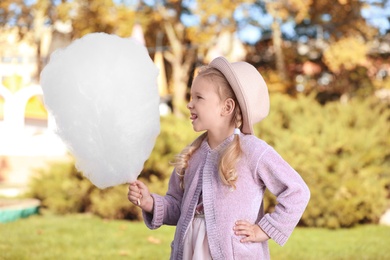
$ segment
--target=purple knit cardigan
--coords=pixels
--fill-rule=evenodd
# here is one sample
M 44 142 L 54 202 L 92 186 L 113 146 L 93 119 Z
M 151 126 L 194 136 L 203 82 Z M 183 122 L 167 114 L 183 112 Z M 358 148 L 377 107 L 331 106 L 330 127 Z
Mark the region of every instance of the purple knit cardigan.
M 164 197 L 153 193 L 154 203 L 153 214 L 143 213 L 145 224 L 151 229 L 155 229 L 164 224 L 177 226 L 172 246 L 171 259 L 183 259 L 183 241 L 189 226 L 193 219 L 200 193 L 202 192 L 208 241 L 213 260 L 222 259 L 270 259 L 268 242 L 258 243 L 240 243 L 241 237 L 234 234 L 233 229 L 236 220 L 246 220 L 257 224 L 275 241 L 280 245 L 284 245 L 301 217 L 308 203 L 310 196 L 310 191 L 300 175 L 270 146 L 265 142 L 252 135 L 240 134 L 241 147 L 244 155 L 237 165 L 238 179 L 236 183 L 237 189 L 233 191 L 221 182 L 218 172 L 218 165 L 220 153 L 233 138 L 232 135 L 215 149 L 211 149 L 205 140 L 191 158 L 184 179 L 184 191 L 180 188 L 178 175 L 173 173 L 170 179 L 168 191 Z M 277 204 L 273 212 L 264 215 L 263 208 L 263 197 L 266 187 L 277 197 Z

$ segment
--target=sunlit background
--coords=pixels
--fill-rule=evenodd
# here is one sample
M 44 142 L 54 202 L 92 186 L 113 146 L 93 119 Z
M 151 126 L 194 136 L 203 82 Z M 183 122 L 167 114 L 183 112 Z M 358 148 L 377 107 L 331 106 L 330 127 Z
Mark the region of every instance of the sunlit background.
M 162 194 L 171 170 L 169 163 L 173 155 L 195 137 L 185 120 L 189 117 L 184 106 L 188 100 L 188 91 L 196 68 L 221 55 L 232 61 L 246 61 L 258 68 L 268 84 L 273 109 L 269 121 L 257 127 L 257 135 L 271 144 L 300 172 L 312 191 L 312 201 L 302 220 L 301 226 L 333 228 L 349 227 L 359 224 L 390 224 L 390 213 L 385 214 L 390 205 L 390 2 L 386 0 L 274 0 L 265 1 L 145 0 L 1 0 L 0 5 L 0 197 L 10 198 L 22 196 L 29 190 L 31 178 L 37 174 L 37 169 L 50 171 L 51 163 L 59 162 L 72 165 L 72 156 L 62 142 L 53 132 L 56 124 L 44 107 L 39 75 L 54 51 L 68 46 L 72 41 L 92 32 L 103 32 L 136 39 L 146 47 L 152 59 L 160 70 L 158 86 L 161 99 L 160 110 L 164 143 L 158 140 L 154 151 L 142 174 Z M 141 215 L 133 210 L 127 214 L 108 216 L 114 218 L 141 219 Z M 354 211 L 359 216 L 348 218 Z M 182 129 L 178 135 L 173 129 Z M 317 209 L 313 204 L 325 206 Z M 368 197 L 377 199 L 374 204 Z M 50 204 L 43 207 L 50 209 Z

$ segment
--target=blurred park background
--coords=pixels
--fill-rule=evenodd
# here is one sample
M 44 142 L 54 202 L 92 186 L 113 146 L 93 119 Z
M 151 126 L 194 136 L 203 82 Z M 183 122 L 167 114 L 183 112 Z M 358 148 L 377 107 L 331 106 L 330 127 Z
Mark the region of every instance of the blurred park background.
M 91 245 L 75 242 L 84 226 L 90 229 L 106 225 L 106 221 L 114 221 L 113 229 L 122 231 L 120 238 L 113 234 L 98 239 L 110 239 L 109 244 L 116 249 L 115 239 L 130 239 L 133 231 L 145 237 L 145 241 L 136 242 L 145 249 L 132 259 L 166 259 L 169 254 L 169 243 L 173 235 L 171 228 L 151 236 L 146 229 L 128 231 L 130 224 L 138 228 L 141 212 L 127 201 L 127 185 L 101 190 L 95 187 L 75 169 L 73 159 L 62 142 L 53 133 L 55 124 L 43 105 L 42 91 L 39 85 L 39 75 L 54 51 L 67 46 L 74 40 L 92 32 L 101 32 L 135 38 L 145 45 L 160 72 L 158 83 L 160 96 L 161 132 L 154 149 L 140 176 L 153 192 L 164 194 L 172 168 L 169 163 L 177 153 L 197 136 L 192 129 L 185 106 L 188 101 L 188 92 L 195 69 L 221 55 L 232 62 L 244 60 L 258 68 L 268 84 L 271 100 L 271 111 L 269 117 L 255 127 L 257 136 L 268 142 L 300 173 L 311 189 L 311 200 L 302 218 L 297 232 L 286 252 L 271 245 L 271 255 L 276 259 L 390 259 L 388 245 L 390 241 L 390 180 L 390 0 L 268 0 L 264 1 L 144 0 L 0 0 L 0 220 L 7 223 L 0 223 L 0 259 L 54 259 L 66 248 L 87 248 Z M 8 219 L 4 213 L 20 208 L 15 203 L 25 204 L 25 197 L 39 202 L 30 213 L 39 213 L 27 219 Z M 106 258 L 131 257 L 130 240 Z M 96 259 L 99 255 L 96 246 L 86 253 L 64 259 Z M 46 231 L 51 238 L 65 236 L 68 240 L 48 240 L 38 245 L 32 242 L 41 239 Z M 270 212 L 277 201 L 268 193 L 264 208 Z M 148 256 L 148 249 L 158 245 L 163 255 Z M 33 245 L 24 251 L 16 245 L 27 242 L 20 237 L 24 237 Z M 57 248 L 57 252 L 43 256 L 42 251 Z M 308 254 L 299 254 L 305 251 L 304 242 L 312 249 Z M 102 231 L 92 232 L 91 239 Z M 53 230 L 52 224 L 59 226 L 58 230 Z M 75 231 L 63 231 L 68 226 Z M 340 232 L 329 236 L 328 231 Z M 23 211 L 20 216 L 31 215 Z M 109 234 L 109 228 L 102 232 Z

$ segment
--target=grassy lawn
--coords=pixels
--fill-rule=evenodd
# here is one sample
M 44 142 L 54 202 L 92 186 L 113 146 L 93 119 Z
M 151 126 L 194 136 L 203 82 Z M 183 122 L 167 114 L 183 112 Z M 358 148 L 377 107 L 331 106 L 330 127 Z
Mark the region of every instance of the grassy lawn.
M 114 221 L 103 220 L 93 216 L 87 215 L 53 216 L 47 215 L 43 216 L 35 216 L 8 223 L 0 223 L 0 259 L 111 259 L 169 259 L 170 243 L 173 238 L 174 227 L 165 227 L 152 231 L 147 229 L 142 222 Z M 285 246 L 281 247 L 270 241 L 272 259 L 298 259 L 302 260 L 319 259 L 371 259 L 375 260 L 390 259 L 390 227 L 368 225 L 350 229 L 336 230 L 297 228 Z
M 170 242 L 173 240 L 174 227 L 164 227 L 156 232 L 147 229 L 144 224 L 140 222 L 117 221 L 109 221 L 87 215 L 72 215 L 70 216 L 34 216 L 16 221 L 0 224 L 0 259 L 15 259 L 19 260 L 26 259 L 62 259 L 163 259 L 167 259 L 170 252 Z

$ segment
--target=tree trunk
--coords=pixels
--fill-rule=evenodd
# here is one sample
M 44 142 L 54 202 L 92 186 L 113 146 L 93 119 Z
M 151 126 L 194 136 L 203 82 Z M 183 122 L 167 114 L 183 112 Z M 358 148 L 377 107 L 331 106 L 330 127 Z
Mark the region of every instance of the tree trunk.
M 187 50 L 185 46 L 182 44 L 184 35 L 184 29 L 183 25 L 179 23 L 174 25 L 169 23 L 165 23 L 165 30 L 171 47 L 171 51 L 165 53 L 165 57 L 171 65 L 173 73 L 172 80 L 171 84 L 173 84 L 173 98 L 172 96 L 173 111 L 174 115 L 178 117 L 183 117 L 186 103 L 186 98 L 188 83 L 190 76 L 190 71 L 195 55 L 192 50 Z
M 279 76 L 282 81 L 287 81 L 287 76 L 286 69 L 282 47 L 282 36 L 280 28 L 280 23 L 275 19 L 273 23 L 272 24 L 272 35 L 274 48 L 275 50 L 276 68 Z
M 36 60 L 37 72 L 35 76 L 36 79 L 38 83 L 40 79 L 40 74 L 42 70 L 43 64 L 42 65 L 41 43 L 41 39 L 43 35 L 44 21 L 45 15 L 43 10 L 35 10 L 34 15 L 34 22 L 33 20 L 34 28 L 34 43 L 36 46 L 36 54 L 37 58 Z
M 173 79 L 172 83 L 174 87 L 173 99 L 172 101 L 173 105 L 173 109 L 174 115 L 179 117 L 183 117 L 183 110 L 185 106 L 186 100 L 187 85 L 188 77 L 186 76 L 188 72 L 184 70 L 181 63 L 179 62 L 175 62 L 172 64 L 173 74 Z

